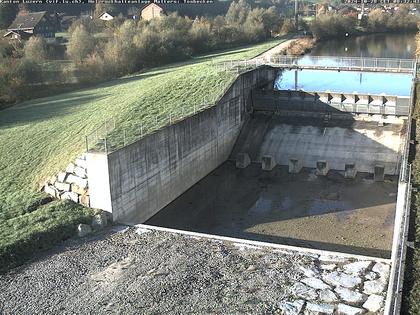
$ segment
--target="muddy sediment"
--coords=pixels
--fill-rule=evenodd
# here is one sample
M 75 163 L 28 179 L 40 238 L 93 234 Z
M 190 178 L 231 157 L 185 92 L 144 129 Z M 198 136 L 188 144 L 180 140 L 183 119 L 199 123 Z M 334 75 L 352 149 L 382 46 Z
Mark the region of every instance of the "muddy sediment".
M 353 253 L 388 257 L 391 249 L 396 202 L 397 176 L 386 177 L 385 182 L 374 182 L 371 175 L 359 173 L 355 180 L 347 180 L 338 172 L 330 171 L 327 177 L 317 177 L 312 169 L 303 169 L 300 174 L 289 174 L 286 167 L 277 167 L 271 172 L 262 171 L 260 164 L 252 164 L 245 169 L 236 169 L 233 162 L 226 162 L 149 220 L 147 224 L 248 239 L 298 246 Z

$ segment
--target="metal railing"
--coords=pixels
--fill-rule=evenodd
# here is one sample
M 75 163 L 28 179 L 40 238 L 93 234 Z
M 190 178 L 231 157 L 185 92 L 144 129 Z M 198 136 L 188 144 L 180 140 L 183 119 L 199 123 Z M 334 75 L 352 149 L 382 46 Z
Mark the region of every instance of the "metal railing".
M 407 73 L 412 74 L 416 72 L 416 60 L 412 59 L 378 58 L 339 57 L 327 56 L 307 56 L 303 57 L 299 56 L 287 56 L 279 55 L 268 58 L 257 58 L 250 60 L 235 60 L 225 61 L 220 64 L 226 70 L 235 70 L 239 72 L 245 69 L 255 68 L 263 65 L 267 65 L 275 67 L 289 68 L 310 69 L 338 70 L 388 72 Z
M 117 119 L 113 118 L 106 121 L 93 131 L 85 136 L 86 152 L 97 152 L 110 153 L 137 141 L 146 135 L 186 118 L 214 105 L 218 103 L 230 86 L 222 82 L 219 87 L 220 93 L 212 97 L 210 96 L 197 101 L 198 104 L 186 105 L 180 107 L 167 113 L 163 113 L 154 115 L 148 115 L 140 122 L 125 121 L 121 118 L 117 124 Z
M 413 83 L 411 91 L 410 110 L 408 118 L 407 134 L 402 151 L 401 162 L 401 167 L 400 171 L 398 193 L 400 193 L 400 189 L 404 188 L 404 194 L 401 200 L 404 200 L 400 206 L 399 198 L 397 198 L 396 216 L 395 220 L 393 245 L 392 246 L 392 264 L 386 302 L 385 305 L 385 314 L 394 315 L 400 314 L 402 298 L 406 255 L 407 247 L 406 243 L 408 235 L 408 230 L 411 202 L 411 175 L 412 171 L 411 166 L 408 162 L 410 147 L 410 140 L 412 124 L 411 118 L 414 104 L 415 84 Z

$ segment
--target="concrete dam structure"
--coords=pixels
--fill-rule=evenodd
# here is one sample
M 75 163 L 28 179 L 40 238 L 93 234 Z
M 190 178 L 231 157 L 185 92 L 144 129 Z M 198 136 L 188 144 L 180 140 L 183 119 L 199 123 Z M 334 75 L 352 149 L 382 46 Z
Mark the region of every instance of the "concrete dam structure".
M 386 310 L 397 307 L 399 296 L 392 293 L 399 290 L 405 251 L 410 190 L 408 155 L 411 125 L 411 97 L 396 95 L 382 95 L 320 91 L 277 91 L 273 89 L 279 69 L 268 66 L 261 66 L 256 69 L 240 74 L 216 105 L 146 136 L 131 144 L 110 153 L 89 152 L 86 156 L 91 207 L 102 209 L 111 213 L 114 221 L 129 224 L 139 224 L 244 239 L 312 249 L 379 257 L 391 260 L 392 268 L 389 283 Z
M 271 89 L 278 70 L 268 66 L 241 74 L 215 106 L 151 134 L 130 145 L 109 154 L 89 153 L 87 157 L 91 206 L 111 212 L 114 220 L 132 224 L 143 223 L 227 160 L 234 160 L 245 157 L 250 162 L 261 163 L 265 159 L 270 159 L 271 169 L 276 165 L 288 166 L 294 162 L 299 171 L 302 167 L 315 168 L 322 164 L 326 173 L 330 170 L 343 171 L 349 168 L 354 175 L 358 172 L 377 174 L 380 181 L 383 175 L 398 175 L 405 134 L 405 127 L 409 99 L 405 97 L 361 95 L 341 96 L 337 93 L 278 91 Z M 349 100 L 371 100 L 372 105 L 353 108 Z M 371 116 L 381 111 L 369 110 L 374 104 L 382 109 L 384 116 Z M 399 118 L 394 114 L 398 113 L 405 116 Z M 380 105 L 378 99 L 384 101 Z M 338 109 L 343 104 L 343 110 Z

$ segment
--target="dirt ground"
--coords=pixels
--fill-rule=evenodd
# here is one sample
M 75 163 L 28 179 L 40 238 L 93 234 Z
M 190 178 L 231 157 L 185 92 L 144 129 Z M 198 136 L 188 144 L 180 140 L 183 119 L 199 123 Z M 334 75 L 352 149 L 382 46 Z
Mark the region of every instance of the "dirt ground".
M 389 258 L 392 241 L 397 189 L 397 177 L 389 177 L 383 182 L 374 182 L 370 175 L 359 173 L 355 180 L 346 180 L 338 172 L 330 171 L 327 177 L 317 177 L 312 169 L 303 169 L 300 174 L 288 174 L 287 167 L 277 167 L 271 172 L 262 171 L 259 164 L 251 164 L 247 169 L 236 169 L 233 162 L 226 162 L 149 220 L 146 224 L 207 233 L 283 244 L 359 254 L 379 256 Z

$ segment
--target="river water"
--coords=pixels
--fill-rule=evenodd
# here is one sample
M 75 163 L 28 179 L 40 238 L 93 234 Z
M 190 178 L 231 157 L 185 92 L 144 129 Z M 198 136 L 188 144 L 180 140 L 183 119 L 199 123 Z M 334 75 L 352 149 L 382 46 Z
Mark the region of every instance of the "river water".
M 285 90 L 326 91 L 352 93 L 352 92 L 376 94 L 384 93 L 388 95 L 410 96 L 412 75 L 402 74 L 357 72 L 314 70 L 287 70 L 279 74 L 275 84 L 275 88 Z M 314 61 L 313 56 L 330 56 L 330 63 L 333 64 L 337 61 L 332 57 L 359 57 L 382 58 L 396 58 L 407 59 L 414 58 L 415 50 L 415 34 L 377 34 L 371 35 L 346 38 L 327 41 L 319 43 L 312 51 L 311 53 L 302 57 L 302 61 L 306 63 Z

